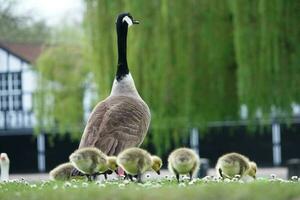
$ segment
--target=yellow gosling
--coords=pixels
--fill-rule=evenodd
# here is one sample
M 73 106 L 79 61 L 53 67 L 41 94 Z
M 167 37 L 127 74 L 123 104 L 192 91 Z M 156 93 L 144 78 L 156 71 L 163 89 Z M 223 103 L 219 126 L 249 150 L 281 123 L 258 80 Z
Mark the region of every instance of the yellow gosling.
M 69 163 L 64 163 L 59 165 L 53 169 L 49 172 L 50 180 L 58 180 L 63 181 L 70 180 L 71 178 L 71 173 L 74 168 L 75 167 L 71 164 L 73 163 L 67 162 Z
M 189 175 L 191 181 L 193 176 L 197 174 L 199 170 L 200 165 L 200 161 L 199 157 L 196 153 L 196 152 L 191 149 L 187 148 L 179 148 L 175 150 L 169 155 L 168 162 L 168 167 L 169 171 L 175 175 L 178 182 L 179 182 L 179 179 L 180 175 L 187 174 Z
M 156 156 L 152 156 L 145 150 L 139 148 L 133 147 L 135 148 L 129 148 L 120 153 L 117 157 L 117 164 L 128 174 L 130 179 L 132 180 L 132 176 L 136 176 L 138 181 L 138 182 L 142 182 L 142 174 L 152 169 L 158 173 L 160 173 L 160 167 L 162 166 L 162 162 L 160 158 Z
M 108 169 L 116 173 L 117 174 L 118 174 L 117 169 L 118 169 L 117 158 L 116 156 L 109 156 L 108 155 L 107 160 Z
M 222 156 L 218 159 L 216 167 L 217 173 L 223 178 L 227 178 L 231 179 L 237 176 L 240 178 L 245 177 L 243 176 L 248 175 L 256 179 L 256 175 L 257 167 L 255 163 L 250 161 L 247 157 L 238 153 L 229 153 Z
M 76 169 L 87 176 L 88 180 L 92 180 L 92 176 L 94 178 L 101 173 L 104 173 L 105 178 L 107 178 L 105 173 L 108 169 L 108 167 L 107 156 L 102 152 L 98 149 L 94 147 L 88 147 L 84 148 L 81 148 L 77 150 L 69 156 L 70 161 Z

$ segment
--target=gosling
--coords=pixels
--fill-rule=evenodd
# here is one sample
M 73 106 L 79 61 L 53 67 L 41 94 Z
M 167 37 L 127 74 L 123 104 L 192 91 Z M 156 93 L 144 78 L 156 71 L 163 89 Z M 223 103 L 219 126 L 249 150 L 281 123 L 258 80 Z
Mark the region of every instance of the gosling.
M 118 176 L 118 172 L 117 157 L 115 156 L 108 156 L 107 159 L 107 164 L 108 170 L 106 171 L 107 175 L 109 173 L 115 172 Z
M 145 150 L 139 148 L 133 147 L 134 148 L 129 148 L 120 153 L 117 158 L 117 164 L 124 170 L 131 180 L 132 180 L 132 176 L 136 177 L 138 182 L 142 184 L 142 174 L 152 169 L 158 174 L 160 174 L 160 169 L 162 165 L 162 160 L 157 156 L 152 156 Z
M 71 178 L 71 173 L 74 168 L 75 167 L 71 164 L 73 163 L 67 162 L 69 163 L 64 163 L 59 165 L 53 169 L 49 172 L 50 180 L 56 180 L 63 181 L 70 180 Z
M 229 153 L 222 156 L 218 159 L 216 167 L 217 173 L 218 174 L 224 179 L 225 178 L 231 179 L 235 177 L 241 178 L 247 175 L 252 176 L 255 180 L 256 176 L 257 166 L 255 162 L 251 161 L 245 156 L 238 153 Z
M 87 177 L 89 181 L 96 178 L 96 176 L 100 174 L 104 174 L 105 178 L 107 178 L 106 173 L 108 169 L 108 167 L 107 156 L 102 152 L 98 149 L 93 147 L 85 147 L 87 148 L 82 148 L 77 150 L 70 155 L 69 158 L 70 161 L 77 170 L 82 173 Z
M 199 170 L 200 165 L 200 161 L 199 157 L 196 153 L 196 152 L 191 149 L 187 148 L 178 148 L 171 153 L 168 158 L 168 168 L 171 173 L 175 174 L 177 181 L 179 182 L 180 175 L 188 174 L 190 178 L 190 182 L 192 180 L 193 176 L 197 174 Z

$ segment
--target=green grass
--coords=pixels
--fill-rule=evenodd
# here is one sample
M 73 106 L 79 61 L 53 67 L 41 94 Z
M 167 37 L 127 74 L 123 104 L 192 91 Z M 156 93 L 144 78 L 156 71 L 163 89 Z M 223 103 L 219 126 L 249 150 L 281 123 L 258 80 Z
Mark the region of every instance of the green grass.
M 0 183 L 0 200 L 40 200 L 45 199 L 52 200 L 56 199 L 63 200 L 73 199 L 71 200 L 104 199 L 108 199 L 112 200 L 116 199 L 137 200 L 157 200 L 162 199 L 166 200 L 170 199 L 187 200 L 191 199 L 212 200 L 235 200 L 239 199 L 264 200 L 276 200 L 283 199 L 300 200 L 300 182 L 285 181 L 275 180 L 271 181 L 267 180 L 260 180 L 249 183 L 229 182 L 220 182 L 199 180 L 190 185 L 188 182 L 178 184 L 174 181 L 163 180 L 161 181 L 146 181 L 144 184 L 130 183 L 122 181 L 94 182 L 89 183 L 82 181 L 58 182 L 31 183 L 21 182 Z

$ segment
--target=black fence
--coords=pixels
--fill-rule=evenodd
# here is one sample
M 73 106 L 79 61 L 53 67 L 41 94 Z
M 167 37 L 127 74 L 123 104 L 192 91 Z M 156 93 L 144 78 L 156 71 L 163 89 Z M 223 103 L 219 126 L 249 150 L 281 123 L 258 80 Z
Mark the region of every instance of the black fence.
M 273 146 L 272 141 L 272 136 L 271 129 L 263 128 L 262 132 L 258 131 L 252 132 L 253 130 L 250 131 L 246 128 L 248 127 L 241 126 L 233 128 L 211 128 L 205 136 L 200 137 L 200 151 L 199 153 L 201 157 L 209 158 L 212 167 L 215 165 L 217 160 L 222 154 L 230 152 L 238 152 L 245 155 L 251 159 L 255 161 L 261 166 L 271 166 L 273 163 L 273 155 L 272 150 Z
M 224 126 L 212 127 L 200 134 L 199 141 L 199 151 L 200 157 L 209 159 L 210 163 L 210 167 L 214 167 L 219 157 L 223 154 L 230 152 L 239 152 L 249 157 L 250 159 L 255 161 L 261 167 L 269 167 L 273 166 L 273 151 L 272 130 L 271 126 L 255 127 L 244 126 L 240 125 L 241 126 Z M 282 124 L 280 125 L 281 131 L 281 160 L 282 158 L 281 166 L 286 166 L 288 160 L 294 158 L 300 158 L 300 150 L 299 146 L 300 138 L 300 123 L 290 124 L 291 125 Z M 166 161 L 171 150 L 162 155 L 162 159 Z M 189 139 L 187 139 L 182 141 L 182 146 L 189 146 Z M 151 144 L 146 147 L 152 150 L 151 152 L 156 152 Z M 173 143 L 173 148 L 177 148 L 176 147 Z
M 273 149 L 271 127 L 258 128 L 254 131 L 244 126 L 209 128 L 206 133 L 201 135 L 199 139 L 200 146 L 199 151 L 201 157 L 210 159 L 210 167 L 214 166 L 219 156 L 225 153 L 234 151 L 242 153 L 246 155 L 251 159 L 257 162 L 259 166 L 273 166 L 273 158 L 272 147 Z M 31 135 L 16 135 L 12 136 L 6 135 L 4 136 L 0 136 L 0 152 L 5 152 L 9 155 L 11 163 L 10 171 L 14 173 L 38 172 L 37 161 L 37 140 L 35 136 Z M 78 141 L 74 141 L 68 136 L 45 136 L 46 144 L 46 171 L 50 170 L 58 164 L 68 161 L 68 157 L 78 146 Z M 294 158 L 300 158 L 300 150 L 299 146 L 300 138 L 300 124 L 292 124 L 290 125 L 281 125 L 281 139 L 282 161 L 282 165 L 285 165 L 287 160 Z M 165 162 L 164 167 L 166 167 L 166 159 L 169 152 L 166 152 L 166 154 L 162 156 Z M 188 146 L 188 138 L 181 145 Z M 149 149 L 154 147 L 150 144 Z M 153 148 L 151 152 L 156 152 Z
M 7 136 L 0 136 L 0 152 L 6 152 L 10 159 L 10 173 L 25 173 L 38 172 L 37 143 L 37 137 L 32 135 L 19 135 L 11 136 L 5 135 Z M 78 141 L 74 141 L 68 136 L 46 136 L 45 138 L 46 142 L 45 147 L 46 167 L 46 171 L 50 170 L 57 165 L 68 161 L 68 157 L 78 146 Z

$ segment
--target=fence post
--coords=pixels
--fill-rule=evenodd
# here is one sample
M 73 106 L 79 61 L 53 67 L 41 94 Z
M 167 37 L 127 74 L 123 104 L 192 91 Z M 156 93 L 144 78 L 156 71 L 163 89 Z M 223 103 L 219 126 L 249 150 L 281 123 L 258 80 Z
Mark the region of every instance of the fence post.
M 38 135 L 37 140 L 37 150 L 38 158 L 37 156 L 38 162 L 38 171 L 41 172 L 45 172 L 46 167 L 45 158 L 45 135 L 42 133 Z
M 190 146 L 199 156 L 200 158 L 200 149 L 199 136 L 199 132 L 198 128 L 195 128 L 195 127 L 191 129 L 190 136 Z M 205 158 L 201 158 L 200 160 L 201 166 L 199 172 L 198 171 L 197 177 L 199 177 L 201 178 L 206 176 L 208 172 L 209 166 L 209 160 Z
M 190 134 L 190 145 L 193 150 L 199 155 L 200 155 L 199 152 L 199 133 L 197 128 L 192 128 Z
M 272 133 L 273 151 L 273 164 L 274 166 L 278 166 L 281 165 L 282 160 L 281 155 L 281 141 L 280 124 L 277 122 L 273 122 L 272 125 Z

